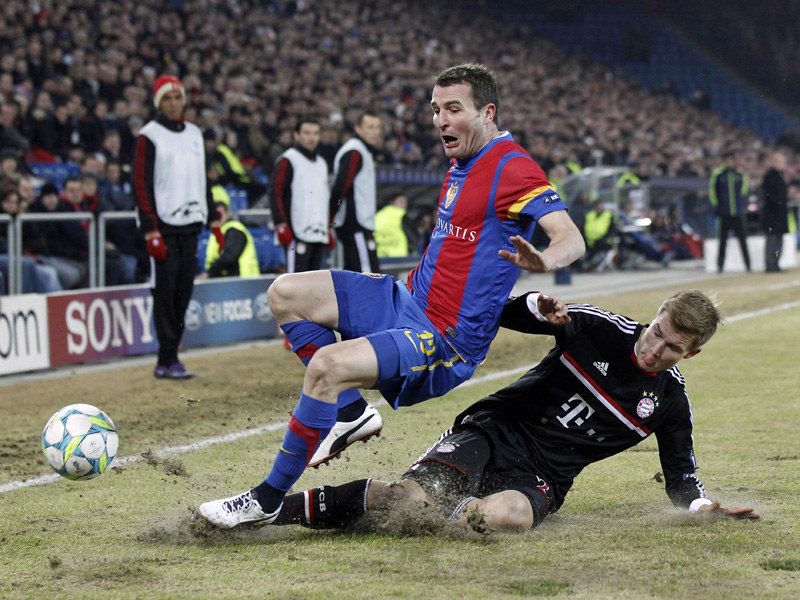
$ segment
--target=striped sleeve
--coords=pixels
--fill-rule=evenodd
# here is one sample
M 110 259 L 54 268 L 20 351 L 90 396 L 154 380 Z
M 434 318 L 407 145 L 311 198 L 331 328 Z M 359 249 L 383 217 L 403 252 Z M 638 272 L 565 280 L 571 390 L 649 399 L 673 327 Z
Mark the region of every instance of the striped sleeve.
M 496 179 L 497 192 L 496 197 L 504 200 L 497 206 L 498 216 L 501 220 L 537 220 L 543 215 L 556 210 L 566 210 L 566 206 L 553 186 L 548 182 L 542 169 L 529 157 L 520 153 L 510 158 L 502 167 L 502 173 Z
M 146 136 L 140 135 L 137 140 L 134 170 L 134 191 L 136 198 L 141 229 L 145 233 L 158 229 L 158 216 L 156 211 L 154 187 L 155 146 Z
M 271 192 L 273 221 L 275 225 L 286 223 L 291 227 L 291 184 L 293 176 L 293 169 L 290 161 L 284 157 L 279 160 L 274 173 Z

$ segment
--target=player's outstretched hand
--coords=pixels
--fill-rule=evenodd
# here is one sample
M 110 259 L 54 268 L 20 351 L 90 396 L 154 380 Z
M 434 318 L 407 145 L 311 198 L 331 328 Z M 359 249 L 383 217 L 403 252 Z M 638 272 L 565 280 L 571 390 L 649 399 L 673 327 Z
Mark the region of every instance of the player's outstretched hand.
M 533 245 L 519 235 L 511 236 L 510 240 L 518 251 L 514 253 L 505 250 L 499 250 L 499 255 L 503 258 L 523 269 L 533 272 L 543 273 L 550 270 L 545 257 L 542 253 L 535 249 Z
M 760 517 L 752 508 L 738 507 L 722 507 L 719 501 L 716 501 L 711 504 L 702 506 L 698 508 L 698 513 L 702 512 L 706 512 L 733 518 L 742 519 L 759 519 Z
M 566 303 L 562 300 L 554 297 L 550 297 L 540 293 L 537 302 L 540 314 L 546 318 L 548 322 L 558 325 L 562 325 L 569 322 L 571 319 L 568 313 L 568 309 Z

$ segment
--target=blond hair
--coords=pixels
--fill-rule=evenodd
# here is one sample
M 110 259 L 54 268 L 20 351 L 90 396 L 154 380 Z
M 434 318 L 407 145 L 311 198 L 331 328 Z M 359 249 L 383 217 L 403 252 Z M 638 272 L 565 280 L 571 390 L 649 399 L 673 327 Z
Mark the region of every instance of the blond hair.
M 656 314 L 666 313 L 673 327 L 680 333 L 691 336 L 694 340 L 692 350 L 701 347 L 713 336 L 718 326 L 724 322 L 719 309 L 719 301 L 715 294 L 706 294 L 697 290 L 683 290 L 664 300 Z

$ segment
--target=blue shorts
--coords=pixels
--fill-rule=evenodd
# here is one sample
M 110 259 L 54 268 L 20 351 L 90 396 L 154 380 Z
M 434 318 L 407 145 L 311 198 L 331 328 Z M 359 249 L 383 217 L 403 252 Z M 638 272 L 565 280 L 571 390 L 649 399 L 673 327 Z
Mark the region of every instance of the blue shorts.
M 434 397 L 442 396 L 472 376 L 478 363 L 464 360 L 437 330 L 415 301 L 403 282 L 395 281 L 391 276 L 342 271 L 331 271 L 338 304 L 339 316 L 338 330 L 344 340 L 365 337 L 372 345 L 378 358 L 379 376 L 374 388 L 379 390 L 393 408 L 412 405 Z

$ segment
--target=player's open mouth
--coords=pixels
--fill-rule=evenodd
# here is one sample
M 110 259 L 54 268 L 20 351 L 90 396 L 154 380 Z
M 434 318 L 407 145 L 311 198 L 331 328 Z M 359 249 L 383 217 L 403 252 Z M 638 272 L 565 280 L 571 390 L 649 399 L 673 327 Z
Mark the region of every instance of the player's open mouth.
M 442 136 L 442 140 L 445 146 L 446 146 L 450 147 L 456 145 L 458 141 L 458 138 L 451 136 Z

